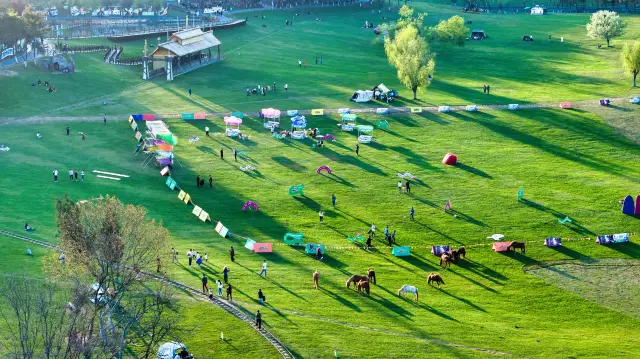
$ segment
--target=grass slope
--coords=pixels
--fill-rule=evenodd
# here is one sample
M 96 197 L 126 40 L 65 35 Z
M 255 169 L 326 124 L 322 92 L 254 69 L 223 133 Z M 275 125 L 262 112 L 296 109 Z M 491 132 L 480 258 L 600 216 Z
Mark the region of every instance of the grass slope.
M 53 241 L 54 226 L 53 199 L 66 193 L 78 200 L 112 193 L 125 202 L 145 205 L 151 217 L 162 219 L 181 255 L 190 247 L 209 254 L 210 262 L 201 268 L 188 268 L 183 254 L 180 265 L 170 266 L 170 277 L 197 286 L 203 272 L 216 279 L 226 264 L 231 268 L 231 281 L 236 287 L 235 298 L 252 314 L 257 309 L 256 292 L 261 287 L 269 300 L 264 312 L 265 323 L 301 357 L 327 357 L 337 348 L 342 357 L 452 357 L 487 357 L 496 355 L 495 351 L 525 357 L 564 358 L 568 357 L 595 358 L 610 354 L 613 346 L 617 357 L 638 357 L 637 345 L 632 338 L 637 338 L 638 319 L 598 305 L 522 272 L 522 266 L 545 260 L 610 257 L 635 259 L 640 253 L 637 243 L 601 248 L 588 241 L 570 242 L 559 251 L 544 248 L 540 241 L 547 236 L 592 237 L 596 234 L 637 231 L 637 218 L 620 215 L 617 200 L 637 187 L 640 151 L 599 118 L 579 111 L 538 110 L 534 111 L 440 114 L 390 118 L 390 131 L 375 131 L 376 143 L 362 146 L 360 158 L 353 155 L 357 136 L 339 131 L 336 117 L 309 117 L 309 124 L 336 135 L 337 141 L 321 149 L 311 147 L 309 142 L 271 139 L 259 120 L 247 118 L 243 126 L 252 139 L 242 142 L 219 136 L 205 137 L 202 130 L 206 124 L 215 132 L 223 131 L 219 120 L 189 122 L 169 121 L 172 131 L 181 139 L 176 151 L 183 168 L 176 166 L 174 177 L 197 203 L 239 235 L 280 244 L 283 233 L 303 231 L 307 243 L 320 242 L 330 246 L 326 260 L 319 263 L 296 248 L 275 245 L 273 254 L 255 255 L 243 249 L 243 238 L 221 239 L 210 225 L 201 224 L 165 185 L 155 169 L 141 167 L 142 157 L 133 155 L 135 141 L 126 123 L 71 123 L 73 133 L 87 132 L 88 140 L 63 135 L 66 124 L 2 125 L 4 140 L 13 150 L 2 154 L 5 165 L 0 181 L 4 205 L 0 210 L 3 226 L 19 232 L 26 220 L 38 228 L 37 237 Z M 379 238 L 375 250 L 352 249 L 345 236 L 365 232 L 372 222 L 398 230 L 398 244 L 413 246 L 410 258 L 394 258 Z M 429 254 L 429 246 L 437 244 L 485 244 L 468 248 L 470 259 L 448 270 L 437 269 L 437 258 Z M 501 232 L 511 240 L 537 241 L 527 247 L 527 255 L 499 255 L 491 252 L 486 236 Z M 364 273 L 369 266 L 378 272 L 379 281 L 368 298 L 344 288 L 344 280 L 352 273 Z M 63 176 L 68 168 L 126 173 L 132 178 L 118 182 L 98 179 L 89 174 L 85 183 L 72 183 Z M 417 174 L 411 196 L 396 193 L 397 171 Z M 397 298 L 396 291 L 404 282 L 420 287 L 421 302 Z M 426 286 L 425 275 L 439 270 L 448 285 L 441 291 Z M 192 187 L 196 174 L 214 177 L 213 189 Z M 439 163 L 446 152 L 458 153 L 461 163 L 453 168 Z M 288 197 L 287 187 L 304 182 L 306 197 Z M 243 212 L 239 209 L 246 200 L 258 201 L 260 212 Z M 250 159 L 233 162 L 230 148 L 247 151 Z M 317 269 L 321 274 L 321 291 L 311 288 L 311 273 Z M 257 277 L 263 258 L 269 262 L 269 279 Z M 315 168 L 327 164 L 335 171 L 333 176 L 316 175 Z M 450 198 L 457 217 L 442 213 L 442 205 Z M 50 175 L 54 166 L 62 172 L 60 184 L 53 184 Z M 234 245 L 239 256 L 234 264 L 228 260 L 228 246 Z M 251 175 L 237 169 L 247 163 L 259 169 Z M 575 224 L 563 227 L 556 220 L 570 215 Z M 516 202 L 516 189 L 524 187 L 526 202 Z M 330 209 L 330 194 L 338 196 L 338 209 Z M 407 220 L 410 206 L 416 207 L 416 222 Z M 324 208 L 326 224 L 318 224 L 317 211 Z M 201 136 L 197 145 L 185 140 L 194 135 Z M 360 119 L 358 123 L 374 123 L 376 116 Z M 225 147 L 225 161 L 219 159 L 218 150 Z M 45 137 L 35 140 L 36 129 Z M 607 335 L 615 327 L 616 336 Z

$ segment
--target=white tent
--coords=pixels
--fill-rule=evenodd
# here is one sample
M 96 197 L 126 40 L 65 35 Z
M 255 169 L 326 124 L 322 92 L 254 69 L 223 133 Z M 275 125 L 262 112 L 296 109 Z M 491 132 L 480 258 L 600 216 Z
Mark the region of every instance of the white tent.
M 359 90 L 355 92 L 351 98 L 351 101 L 358 102 L 367 102 L 372 100 L 373 96 L 373 91 L 367 91 Z
M 547 10 L 544 8 L 538 5 L 535 6 L 531 8 L 531 14 L 534 15 L 542 15 L 546 14 Z
M 182 350 L 186 351 L 186 347 L 184 344 L 176 342 L 168 342 L 162 345 L 161 345 L 156 356 L 156 359 L 173 359 L 177 358 L 178 353 Z

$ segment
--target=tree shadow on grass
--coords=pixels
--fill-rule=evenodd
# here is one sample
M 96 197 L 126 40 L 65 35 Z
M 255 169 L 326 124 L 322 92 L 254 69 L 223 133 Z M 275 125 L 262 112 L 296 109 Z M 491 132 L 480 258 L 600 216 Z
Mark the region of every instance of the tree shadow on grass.
M 316 201 L 306 196 L 293 196 L 294 199 L 299 203 L 314 211 L 318 211 L 321 209 L 321 205 Z
M 462 220 L 471 224 L 483 227 L 488 227 L 488 225 L 483 222 L 472 217 L 466 214 L 459 211 L 453 209 L 449 209 L 448 212 L 449 213 L 456 215 L 458 217 L 453 217 Z
M 202 152 L 209 154 L 214 155 L 217 153 L 209 147 L 208 146 L 200 145 L 195 148 Z
M 555 218 L 562 219 L 568 217 L 567 215 L 561 212 L 555 210 L 551 208 L 530 200 L 523 198 L 520 202 L 524 204 L 529 207 L 534 208 L 534 209 L 552 214 Z M 564 225 L 571 230 L 579 234 L 586 235 L 595 235 L 595 233 L 583 226 L 576 220 L 572 218 L 572 222 L 565 224 Z
M 464 298 L 459 297 L 443 289 L 439 289 L 439 291 L 445 294 L 462 302 L 470 306 L 475 309 L 486 313 L 487 311 L 481 307 L 475 304 L 469 300 Z
M 406 147 L 400 146 L 391 146 L 390 149 L 405 157 L 408 163 L 421 167 L 419 168 L 437 172 L 442 172 L 442 169 L 431 164 L 426 160 L 425 156 L 420 155 L 416 153 L 411 149 Z M 411 180 L 416 182 L 416 179 Z
M 438 234 L 451 241 L 455 242 L 459 244 L 465 244 L 461 242 L 452 237 L 447 234 L 437 230 L 436 229 L 429 226 L 418 221 L 416 221 L 414 220 L 413 222 L 427 229 L 428 230 Z
M 385 130 L 383 131 L 391 135 L 405 140 L 413 143 L 420 142 L 416 140 L 405 136 L 401 135 L 398 133 L 389 129 L 390 130 Z
M 457 265 L 461 268 L 468 270 L 473 273 L 497 284 L 503 284 L 499 281 L 501 280 L 503 281 L 508 279 L 507 277 L 496 271 L 485 266 L 484 265 L 466 258 L 464 259 L 459 259 Z
M 400 306 L 389 300 L 378 295 L 372 293 L 369 297 L 383 307 L 387 309 L 391 312 L 411 321 L 412 321 L 413 314 Z M 383 288 L 382 286 L 378 288 Z M 376 288 L 371 288 L 374 289 Z
M 562 246 L 556 247 L 549 247 L 552 249 L 557 252 L 561 253 L 573 259 L 577 259 L 583 262 L 588 263 L 592 263 L 596 261 L 591 258 L 592 257 L 587 256 L 567 247 L 563 245 Z
M 493 179 L 493 177 L 485 172 L 481 170 L 465 164 L 463 163 L 458 162 L 455 167 L 459 168 L 474 175 L 489 179 Z
M 361 312 L 361 310 L 359 306 L 355 304 L 343 297 L 327 289 L 322 286 L 319 286 L 319 290 L 323 293 L 335 300 L 337 301 L 344 306 L 348 308 L 357 312 Z
M 425 260 L 424 257 L 417 256 L 416 254 L 412 254 L 411 256 L 398 257 L 408 263 L 412 264 L 413 265 L 417 268 L 426 272 L 431 272 L 436 270 L 436 268 L 430 263 Z
M 447 121 L 440 116 L 439 114 L 430 112 L 428 111 L 423 111 L 423 112 L 416 114 L 418 116 L 435 123 L 437 124 L 446 126 L 449 125 L 449 121 Z
M 356 156 L 340 154 L 329 148 L 325 148 L 324 150 L 319 152 L 321 154 L 331 160 L 340 162 L 352 165 L 358 167 L 367 172 L 383 176 L 387 176 L 387 174 L 379 168 L 372 165 L 361 160 L 360 158 Z
M 397 292 L 392 292 L 386 288 L 382 286 L 375 286 L 383 290 L 392 296 L 400 298 L 404 302 L 418 307 L 426 310 L 434 314 L 439 316 L 444 319 L 456 322 L 459 322 L 456 319 L 426 304 L 419 301 L 415 301 L 412 297 L 405 298 L 404 296 L 398 296 Z M 402 286 L 402 283 L 397 286 Z
M 303 172 L 307 170 L 307 167 L 302 164 L 301 164 L 286 157 L 282 156 L 273 156 L 272 159 L 273 160 L 277 163 L 295 172 Z
M 331 180 L 339 184 L 349 187 L 354 188 L 359 187 L 355 185 L 350 182 L 339 176 L 334 174 L 328 175 L 321 173 L 320 175 L 324 178 Z
M 461 277 L 474 284 L 486 290 L 496 294 L 500 293 L 496 290 L 470 277 L 456 271 L 449 269 L 446 273 L 451 273 Z

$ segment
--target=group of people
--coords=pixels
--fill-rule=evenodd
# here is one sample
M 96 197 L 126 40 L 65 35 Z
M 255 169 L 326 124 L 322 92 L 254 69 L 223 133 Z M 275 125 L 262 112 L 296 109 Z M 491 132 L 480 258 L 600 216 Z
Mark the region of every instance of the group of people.
M 404 185 L 400 179 L 397 184 L 398 189 L 398 193 L 411 193 L 411 184 L 409 180 L 406 180 L 405 184 Z
M 270 91 L 276 91 L 277 85 L 276 87 L 276 82 L 273 82 L 273 86 L 270 86 L 267 84 L 264 85 L 258 84 L 256 88 L 250 89 L 248 86 L 246 89 L 246 95 L 249 96 L 253 94 L 256 95 L 261 94 L 266 97 L 266 93 Z M 288 91 L 288 85 L 289 84 L 285 83 L 284 88 L 285 91 Z
M 194 260 L 198 266 L 202 265 L 203 262 L 208 262 L 208 253 L 204 253 L 204 257 L 197 251 L 193 249 L 189 249 L 186 254 L 186 255 L 188 259 L 188 265 L 192 268 Z M 172 263 L 178 263 L 177 252 L 174 247 L 173 249 L 172 247 Z
M 196 178 L 196 184 L 198 188 L 204 187 L 205 183 L 205 178 L 204 176 L 202 177 L 198 174 Z M 208 182 L 211 189 L 213 180 L 211 175 L 209 175 Z
M 484 85 L 483 88 L 483 93 L 488 94 L 490 94 L 490 89 L 491 89 L 490 85 Z
M 72 169 L 70 169 L 68 173 L 69 173 L 69 177 L 71 181 L 78 181 L 78 177 L 79 173 L 76 171 Z M 58 177 L 59 173 L 56 167 L 52 172 L 53 179 L 56 184 L 58 181 Z M 80 173 L 80 180 L 84 182 L 85 171 L 82 169 Z
M 47 90 L 48 92 L 52 93 L 56 91 L 56 87 L 51 85 L 50 84 L 48 80 L 44 82 L 44 86 Z M 40 79 L 37 81 L 37 85 L 40 86 L 42 85 L 42 81 Z M 34 87 L 36 86 L 36 82 L 32 82 L 32 87 Z

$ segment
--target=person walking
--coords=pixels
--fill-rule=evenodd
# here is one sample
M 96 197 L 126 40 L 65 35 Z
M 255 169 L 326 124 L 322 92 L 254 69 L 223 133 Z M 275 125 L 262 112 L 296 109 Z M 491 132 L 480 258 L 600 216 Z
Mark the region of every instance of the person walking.
M 66 128 L 66 135 L 69 136 L 70 134 L 70 128 L 68 125 Z
M 315 57 L 315 63 L 317 66 L 318 62 L 318 57 Z
M 261 330 L 262 318 L 262 314 L 261 316 L 260 310 L 257 310 L 256 317 L 256 325 L 258 328 L 258 330 Z
M 385 236 L 386 239 L 389 235 L 389 229 L 388 225 L 384 228 L 383 232 Z
M 386 240 L 388 241 L 388 245 L 391 246 L 392 246 L 392 236 L 389 234 L 385 236 Z
M 208 263 L 208 253 L 205 253 L 203 258 L 204 260 L 204 262 Z
M 307 67 L 307 63 L 305 58 L 303 65 L 304 65 L 304 69 L 305 68 Z
M 334 193 L 333 195 L 332 193 L 331 200 L 333 208 L 337 207 L 336 206 L 337 199 Z
M 84 132 L 80 132 L 80 133 L 82 137 L 83 142 L 85 139 L 86 141 L 86 134 Z
M 302 66 L 302 60 L 299 59 L 298 62 L 300 69 Z
M 213 182 L 212 177 L 210 174 L 208 181 L 210 186 L 211 189 L 212 187 L 212 180 Z
M 251 94 L 251 90 L 249 88 L 248 86 L 246 90 L 247 96 L 250 96 Z
M 314 289 L 318 290 L 319 280 L 319 273 L 317 270 L 313 273 L 313 277 Z
M 58 170 L 54 168 L 53 173 L 52 171 L 53 178 L 55 183 L 58 183 Z
M 394 244 L 395 244 L 396 240 L 395 237 L 396 231 L 394 228 L 393 233 L 392 231 L 390 238 L 391 236 L 391 243 Z
M 229 250 L 230 258 L 232 262 L 235 262 L 235 251 L 232 245 Z
M 188 92 L 190 98 L 192 94 L 192 89 L 189 87 Z
M 106 113 L 104 113 L 103 120 L 105 127 L 107 123 L 107 117 Z
M 210 129 L 207 125 L 205 128 L 205 135 L 208 137 L 210 137 L 209 132 L 210 134 Z
M 402 182 L 399 180 L 397 184 L 398 189 L 398 193 L 402 193 Z
M 371 233 L 370 232 L 366 242 L 366 247 L 371 247 L 373 237 Z
M 273 84 L 272 91 L 276 91 L 276 83 L 274 80 Z
M 172 263 L 177 263 L 178 261 L 177 256 L 177 252 L 175 248 L 176 247 L 172 247 Z
M 490 85 L 487 85 L 487 94 L 490 94 Z
M 321 247 L 318 245 L 316 249 L 316 256 L 319 261 L 321 261 L 323 260 L 322 247 Z
M 206 275 L 207 274 L 203 274 L 201 281 L 202 281 L 202 289 L 203 293 L 207 293 L 209 289 L 208 286 L 208 279 Z
M 320 223 L 323 223 L 324 213 L 322 209 L 319 212 L 319 219 Z
M 413 206 L 412 208 L 411 206 L 410 213 L 410 220 L 414 220 L 415 211 Z
M 287 93 L 288 90 L 288 83 L 285 83 L 284 88 Z
M 411 192 L 410 182 L 407 180 L 405 185 L 406 189 L 407 194 L 408 193 L 412 193 Z
M 196 184 L 199 189 L 200 186 L 200 177 L 201 176 L 197 175 L 196 180 Z
M 264 260 L 262 265 L 262 269 L 260 273 L 258 274 L 262 277 L 263 272 L 266 278 L 267 275 L 267 264 L 266 260 Z
M 84 180 L 85 172 L 83 168 L 81 171 L 81 181 L 83 182 Z
M 358 143 L 357 143 L 355 148 L 356 156 L 359 156 L 359 151 L 360 147 Z
M 229 283 L 226 290 L 227 298 L 227 300 L 232 301 L 232 289 L 233 289 L 231 284 Z
M 230 270 L 226 265 L 223 269 L 223 278 L 225 283 L 228 283 L 228 275 L 230 271 Z
M 78 179 L 78 172 L 74 170 L 74 180 L 77 181 Z
M 188 265 L 191 267 L 192 266 L 193 254 L 191 249 L 189 249 L 186 255 L 187 255 L 188 259 Z
M 320 63 L 322 66 L 323 62 L 323 57 L 320 57 Z
M 220 159 L 222 159 L 223 161 L 224 157 L 224 152 L 222 147 L 220 150 Z
M 223 285 L 221 281 L 218 278 L 217 282 L 218 290 L 218 296 L 222 296 Z
M 487 89 L 487 86 L 485 85 L 483 85 L 483 93 L 487 94 L 486 93 Z
M 266 302 L 266 298 L 263 293 L 261 289 L 261 287 L 258 291 L 258 298 L 260 303 L 263 304 Z
M 374 223 L 372 223 L 371 227 L 370 232 L 373 238 L 374 236 L 375 238 L 375 233 L 376 227 Z
M 73 180 L 73 175 L 74 171 L 72 169 L 70 170 L 69 171 L 69 177 L 72 182 Z
M 232 150 L 232 151 L 234 158 L 235 162 L 237 162 L 237 151 L 234 147 Z

